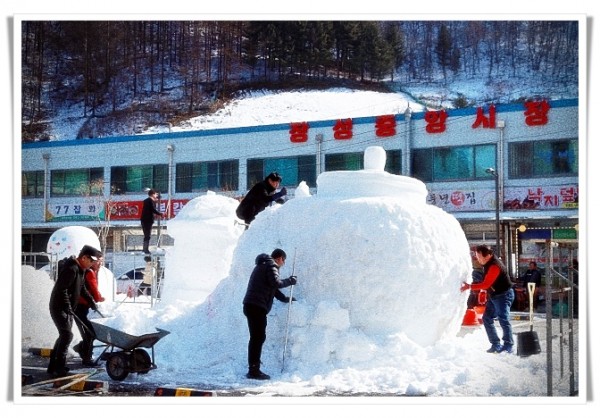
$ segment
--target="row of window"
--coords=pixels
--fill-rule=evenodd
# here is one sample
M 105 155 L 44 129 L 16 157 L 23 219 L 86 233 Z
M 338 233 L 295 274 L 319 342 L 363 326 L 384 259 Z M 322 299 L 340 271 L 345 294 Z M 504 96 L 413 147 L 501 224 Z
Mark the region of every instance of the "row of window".
M 482 145 L 417 149 L 412 150 L 412 176 L 425 182 L 478 180 L 490 178 L 485 169 L 496 166 L 496 145 Z M 522 142 L 509 144 L 509 178 L 531 178 L 578 174 L 578 140 L 560 140 L 556 141 Z M 187 193 L 208 191 L 234 191 L 239 189 L 239 160 L 226 160 L 222 161 L 179 163 L 175 165 L 175 193 Z M 254 184 L 264 179 L 267 174 L 273 171 L 279 172 L 283 179 L 282 185 L 294 187 L 304 180 L 309 187 L 316 187 L 316 155 L 303 156 L 266 159 L 251 159 L 247 161 L 248 174 L 246 180 L 246 188 L 250 189 Z M 111 167 L 111 194 L 144 193 L 150 186 L 164 193 L 168 192 L 168 164 L 156 165 L 126 166 Z M 51 171 L 50 196 L 82 196 L 103 194 L 103 167 Z M 364 152 L 325 154 L 324 171 L 359 170 L 364 167 Z M 22 173 L 22 197 L 42 197 L 44 190 L 44 171 L 31 171 Z M 401 150 L 388 150 L 385 171 L 394 174 L 402 174 Z

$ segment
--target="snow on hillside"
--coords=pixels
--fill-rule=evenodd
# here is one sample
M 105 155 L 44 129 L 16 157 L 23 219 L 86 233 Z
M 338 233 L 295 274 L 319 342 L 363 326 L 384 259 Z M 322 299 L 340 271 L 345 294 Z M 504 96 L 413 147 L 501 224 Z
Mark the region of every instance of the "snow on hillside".
M 201 116 L 190 119 L 179 126 L 173 127 L 171 131 L 182 131 L 242 127 L 295 122 L 325 120 L 403 113 L 409 105 L 413 111 L 420 111 L 424 109 L 422 105 L 412 102 L 410 96 L 400 93 L 384 93 L 372 91 L 355 90 L 344 88 L 333 88 L 326 90 L 304 91 L 289 91 L 281 92 L 264 90 L 247 92 L 229 103 L 222 109 L 211 115 Z M 146 133 L 156 132 L 155 128 Z
M 352 118 L 404 113 L 408 106 L 414 112 L 421 112 L 429 108 L 453 108 L 453 101 L 461 96 L 472 106 L 480 106 L 490 102 L 507 103 L 523 97 L 545 97 L 551 99 L 557 99 L 577 97 L 577 86 L 564 85 L 562 89 L 532 90 L 533 82 L 523 79 L 490 83 L 482 79 L 456 81 L 447 85 L 432 83 L 402 88 L 407 92 L 383 92 L 342 88 L 333 88 L 322 90 L 305 90 L 283 91 L 265 89 L 239 92 L 235 98 L 225 104 L 223 108 L 211 114 L 193 117 L 178 124 L 170 127 L 171 132 L 218 129 L 267 125 L 295 122 L 332 120 L 342 118 Z M 79 105 L 59 110 L 52 123 L 52 140 L 67 140 L 76 138 L 86 119 L 81 117 L 82 111 Z M 139 134 L 148 134 L 168 132 L 169 128 L 164 124 L 135 132 Z

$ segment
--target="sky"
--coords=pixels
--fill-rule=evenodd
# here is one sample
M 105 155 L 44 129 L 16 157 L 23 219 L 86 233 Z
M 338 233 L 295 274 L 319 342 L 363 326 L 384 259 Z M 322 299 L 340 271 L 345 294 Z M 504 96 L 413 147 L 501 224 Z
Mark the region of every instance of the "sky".
M 353 343 L 371 344 L 374 350 L 383 350 L 394 359 L 398 359 L 403 368 L 391 373 L 389 365 L 379 364 L 374 368 L 364 367 L 359 371 L 346 367 L 350 358 L 352 363 L 359 354 L 350 352 L 341 357 L 343 368 L 336 369 L 333 362 L 308 363 L 303 369 L 295 361 L 303 356 L 303 352 L 319 347 L 341 349 L 333 340 L 321 338 L 315 341 L 309 334 L 304 341 L 298 339 L 299 330 L 308 325 L 308 318 L 316 319 L 316 307 L 320 306 L 320 318 L 335 318 L 336 326 L 358 327 L 356 320 L 345 315 L 341 306 L 335 306 L 327 303 L 328 299 L 312 281 L 308 272 L 300 276 L 301 269 L 306 269 L 306 258 L 299 249 L 296 264 L 299 275 L 299 284 L 293 289 L 299 301 L 292 305 L 293 324 L 290 330 L 290 341 L 287 364 L 290 370 L 279 374 L 278 362 L 281 354 L 281 322 L 286 314 L 288 305 L 282 305 L 276 301 L 269 322 L 271 328 L 268 332 L 268 364 L 264 370 L 274 378 L 260 387 L 265 396 L 243 400 L 251 405 L 258 404 L 262 409 L 264 402 L 278 404 L 277 399 L 269 398 L 270 394 L 292 392 L 308 396 L 317 388 L 323 387 L 335 390 L 343 390 L 349 387 L 364 388 L 373 387 L 402 390 L 409 394 L 430 393 L 425 399 L 417 396 L 402 399 L 402 412 L 407 411 L 421 413 L 425 409 L 434 412 L 449 412 L 495 416 L 526 412 L 539 413 L 550 411 L 561 413 L 577 413 L 583 417 L 597 411 L 597 384 L 593 385 L 593 378 L 598 372 L 591 373 L 591 363 L 588 383 L 595 393 L 589 397 L 596 400 L 581 408 L 563 405 L 540 406 L 547 399 L 537 400 L 531 389 L 540 384 L 540 369 L 544 363 L 541 356 L 528 358 L 526 363 L 516 356 L 491 356 L 483 351 L 488 345 L 483 330 L 479 328 L 459 331 L 459 335 L 452 337 L 445 336 L 432 346 L 423 347 L 411 339 L 419 339 L 419 332 L 399 329 L 386 330 L 402 336 L 393 341 L 381 341 L 368 334 L 361 336 L 353 334 Z M 115 325 L 140 329 L 150 324 L 170 326 L 171 333 L 156 345 L 158 369 L 151 372 L 143 378 L 161 380 L 172 375 L 171 371 L 182 367 L 179 355 L 187 350 L 170 350 L 183 340 L 176 337 L 191 324 L 199 328 L 198 321 L 201 315 L 210 315 L 212 311 L 208 307 L 217 305 L 220 309 L 214 320 L 222 320 L 223 315 L 239 315 L 235 326 L 236 341 L 229 341 L 227 335 L 214 335 L 216 341 L 226 346 L 225 355 L 237 354 L 236 361 L 223 365 L 211 364 L 202 370 L 202 376 L 212 377 L 217 383 L 221 378 L 232 384 L 232 376 L 238 377 L 239 387 L 257 388 L 256 382 L 252 384 L 240 376 L 245 372 L 243 351 L 246 343 L 245 325 L 240 304 L 225 302 L 224 290 L 219 287 L 213 297 L 206 296 L 209 302 L 202 304 L 189 303 L 160 304 L 153 310 L 139 310 L 134 305 L 123 303 L 114 307 L 109 303 L 102 307 L 106 313 L 115 313 L 115 318 L 128 317 L 127 321 Z M 358 411 L 383 415 L 398 415 L 398 399 L 358 399 L 350 398 L 338 399 L 330 398 L 312 399 L 314 403 L 286 402 L 272 410 L 289 415 L 305 415 L 306 411 L 340 413 L 344 411 Z M 109 10 L 116 10 L 109 0 L 101 5 L 80 7 L 69 2 L 35 3 L 29 1 L 26 7 L 16 2 L 3 2 L 6 17 L 18 12 L 37 13 L 105 13 Z M 239 246 L 235 257 L 231 255 L 231 270 L 239 274 L 240 285 L 231 296 L 237 296 L 244 289 L 246 277 L 250 270 L 255 252 L 254 240 L 260 241 L 268 239 L 259 233 L 248 230 L 238 238 Z M 428 3 L 428 11 L 434 10 L 438 13 L 504 13 L 506 8 L 505 2 L 495 10 L 474 10 L 471 1 L 464 4 L 441 2 L 437 4 Z M 143 411 L 144 415 L 155 416 L 170 412 L 169 405 L 164 408 L 157 407 L 152 399 L 144 399 L 144 403 L 155 404 L 150 408 L 145 408 L 141 405 L 103 405 L 104 413 L 129 411 L 135 414 Z M 12 262 L 15 279 L 22 275 L 23 286 L 32 285 L 28 280 L 36 276 L 39 280 L 31 290 L 38 300 L 44 297 L 40 292 L 49 292 L 48 288 L 39 285 L 45 278 L 42 272 L 21 271 L 20 265 Z M 58 407 L 43 406 L 26 408 L 12 405 L 9 386 L 5 389 L 8 415 L 34 410 L 41 411 L 46 417 L 65 413 Z M 547 13 L 588 13 L 592 18 L 597 15 L 593 10 L 594 5 L 581 1 L 569 2 L 567 10 L 556 10 L 550 5 L 544 5 Z M 225 412 L 246 413 L 249 405 L 232 404 L 230 399 L 225 406 L 216 399 L 217 405 L 204 405 L 203 410 L 210 411 L 211 415 L 219 415 Z M 2 305 L 4 309 L 3 317 L 8 319 L 7 329 L 12 329 L 18 303 L 11 299 L 11 292 L 4 292 L 6 299 Z M 316 234 L 315 226 L 307 222 L 298 221 L 292 235 L 297 239 L 306 232 Z M 192 8 L 188 7 L 180 11 L 171 8 L 167 11 L 148 3 L 145 7 L 145 13 L 167 13 L 190 12 Z M 265 13 L 253 4 L 237 4 L 238 13 Z M 370 13 L 373 9 L 353 4 L 345 5 L 346 13 Z M 592 327 L 588 326 L 589 342 L 586 350 L 591 353 L 597 345 L 597 336 Z M 519 2 L 520 13 L 540 13 L 538 5 Z M 17 116 L 17 112 L 6 111 L 2 114 L 4 126 L 19 126 L 8 118 Z M 118 4 L 122 13 L 139 13 L 139 6 Z M 452 295 L 449 283 L 437 287 L 435 295 Z M 265 214 L 273 217 L 286 216 L 286 207 L 291 201 L 276 210 Z M 12 359 L 12 345 L 3 344 L 1 358 Z M 402 5 L 402 13 L 425 13 L 414 5 Z M 5 204 L 2 209 L 2 219 L 19 218 L 15 203 L 15 214 L 10 214 Z M 202 13 L 224 13 L 220 8 L 203 4 Z M 18 222 L 14 223 L 13 248 L 18 248 Z M 358 360 L 363 366 L 375 363 L 375 359 L 367 356 Z M 282 271 L 284 275 L 290 273 L 290 264 L 293 252 L 287 248 L 290 259 Z M 207 272 L 193 264 L 194 269 L 214 278 L 223 273 Z M 337 7 L 323 5 L 323 13 L 337 13 Z M 4 79 L 12 83 L 10 69 L 3 66 Z M 14 108 L 10 95 L 5 95 L 5 109 Z M 597 145 L 592 140 L 588 144 L 590 155 L 595 155 Z M 495 390 L 501 394 L 497 402 L 490 401 L 489 397 Z M 307 287 L 320 297 L 317 301 L 306 295 Z M 233 279 L 228 276 L 222 280 L 223 286 L 233 286 Z M 12 28 L 6 25 L 6 18 L 2 23 L 2 34 L 8 34 Z M 197 205 L 214 204 L 214 197 L 208 197 Z M 359 303 L 357 295 L 350 293 L 348 302 Z M 40 309 L 39 315 L 43 318 L 45 303 L 36 303 Z M 326 370 L 310 378 L 306 377 L 318 368 Z M 594 109 L 593 100 L 589 99 L 588 113 L 593 114 Z M 209 343 L 204 339 L 192 339 L 203 347 Z M 594 304 L 589 307 L 590 317 L 596 319 Z M 296 11 L 269 9 L 264 9 L 272 12 L 290 13 Z M 595 52 L 597 43 L 592 42 L 587 53 Z M 168 256 L 186 257 L 186 253 L 180 251 Z M 595 129 L 595 120 L 591 118 L 589 124 L 590 132 Z M 200 363 L 203 355 L 195 347 L 191 352 L 199 356 Z M 9 46 L 6 51 L 11 63 L 10 52 L 11 41 L 2 44 Z M 365 211 L 376 209 L 371 205 L 363 202 Z M 34 322 L 36 327 L 50 322 L 43 320 Z M 531 393 L 527 398 L 512 398 L 524 393 Z M 420 310 L 412 313 L 411 319 L 419 318 Z M 589 286 L 590 293 L 594 294 L 595 287 L 593 281 Z M 589 95 L 596 84 L 588 82 Z M 12 361 L 8 360 L 6 370 L 12 370 Z M 594 219 L 590 217 L 589 230 L 595 225 Z M 594 167 L 590 166 L 589 177 L 593 178 Z M 365 215 L 358 206 L 355 215 Z M 369 328 L 378 326 L 374 323 L 360 326 Z M 192 384 L 199 372 L 188 378 Z M 377 282 L 376 286 L 387 284 L 385 279 Z M 18 203 L 18 194 L 13 190 L 14 201 Z M 335 335 L 341 331 L 333 329 L 328 335 Z M 222 345 L 218 346 L 211 354 L 219 353 Z M 12 167 L 11 161 L 7 161 L 2 167 Z M 208 289 L 194 289 L 206 295 Z M 18 129 L 13 129 L 17 145 Z M 355 285 L 352 290 L 361 291 L 361 286 Z M 594 196 L 590 196 L 589 204 L 592 208 Z M 326 324 L 321 324 L 320 332 L 327 328 Z M 382 6 L 379 10 L 389 10 L 389 6 Z M 458 316 L 452 315 L 450 319 L 456 322 Z M 18 280 L 13 280 L 13 286 L 18 287 Z M 354 268 L 360 270 L 358 260 Z M 381 267 L 380 273 L 385 273 L 385 267 Z M 185 224 L 187 219 L 176 220 Z M 235 231 L 230 238 L 235 241 Z M 292 240 L 287 235 L 281 239 Z M 227 246 L 225 242 L 221 242 L 222 248 Z M 41 332 L 35 336 L 40 337 L 45 334 Z M 482 402 L 492 405 L 483 407 Z M 338 108 L 343 108 L 343 103 L 339 103 Z M 192 219 L 195 214 L 187 213 Z M 180 399 L 179 403 L 189 403 Z M 329 287 L 331 291 L 340 290 Z M 311 13 L 299 10 L 299 13 Z M 8 377 L 2 381 L 11 381 Z M 267 240 L 265 244 L 273 244 Z M 522 404 L 525 400 L 527 408 Z M 591 320 L 592 325 L 597 321 Z M 233 251 L 233 247 L 226 247 Z M 309 198 L 307 202 L 315 199 Z

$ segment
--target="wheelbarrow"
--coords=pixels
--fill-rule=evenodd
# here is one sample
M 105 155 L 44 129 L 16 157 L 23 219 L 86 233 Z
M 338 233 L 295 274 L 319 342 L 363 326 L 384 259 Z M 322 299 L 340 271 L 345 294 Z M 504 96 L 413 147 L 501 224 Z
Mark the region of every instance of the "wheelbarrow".
M 170 332 L 163 329 L 156 328 L 157 332 L 134 336 L 101 323 L 96 320 L 91 321 L 94 330 L 96 339 L 106 345 L 99 359 L 106 361 L 106 369 L 107 373 L 113 380 L 122 381 L 131 373 L 137 373 L 144 374 L 152 370 L 157 368 L 154 358 L 154 345 Z M 147 349 L 151 349 L 149 354 Z

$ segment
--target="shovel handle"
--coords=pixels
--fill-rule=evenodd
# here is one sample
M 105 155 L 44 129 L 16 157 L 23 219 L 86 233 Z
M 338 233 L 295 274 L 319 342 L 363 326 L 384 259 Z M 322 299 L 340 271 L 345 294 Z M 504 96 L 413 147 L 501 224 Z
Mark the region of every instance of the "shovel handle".
M 528 286 L 529 300 L 530 304 L 530 308 L 532 308 L 533 299 L 536 285 L 535 284 L 534 282 L 530 282 L 527 284 Z
M 530 319 L 530 323 L 531 329 L 533 326 L 533 302 L 535 290 L 536 285 L 535 282 L 530 282 L 526 285 L 528 286 L 529 300 Z

